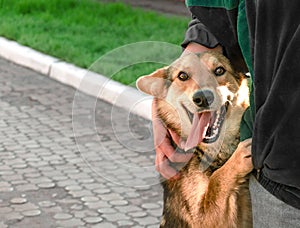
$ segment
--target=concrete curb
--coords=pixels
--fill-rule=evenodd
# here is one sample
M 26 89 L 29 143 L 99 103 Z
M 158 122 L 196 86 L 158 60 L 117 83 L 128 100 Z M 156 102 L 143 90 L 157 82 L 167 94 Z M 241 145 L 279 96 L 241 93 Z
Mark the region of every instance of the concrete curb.
M 127 109 L 128 111 L 143 117 L 147 119 L 151 119 L 151 108 L 152 98 L 143 94 L 135 89 L 112 80 L 104 76 L 62 61 L 58 59 L 44 54 L 25 46 L 20 45 L 16 42 L 0 37 L 0 56 L 10 61 L 28 68 L 54 79 L 64 84 L 71 86 L 76 89 L 87 94 L 106 101 L 114 105 Z

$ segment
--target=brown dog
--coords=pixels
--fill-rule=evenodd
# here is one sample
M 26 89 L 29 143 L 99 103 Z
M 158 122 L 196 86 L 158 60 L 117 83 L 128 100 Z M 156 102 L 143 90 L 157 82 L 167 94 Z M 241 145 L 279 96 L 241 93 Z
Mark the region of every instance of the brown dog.
M 187 141 L 187 145 L 193 149 L 194 157 L 181 169 L 179 178 L 166 180 L 163 184 L 164 190 L 164 206 L 161 227 L 179 228 L 186 227 L 202 227 L 207 228 L 218 227 L 251 227 L 251 209 L 247 178 L 247 174 L 252 170 L 251 157 L 248 151 L 242 148 L 251 145 L 250 139 L 245 141 L 238 148 L 239 140 L 239 127 L 242 115 L 248 104 L 248 92 L 247 81 L 242 74 L 235 73 L 228 60 L 223 55 L 212 52 L 206 52 L 201 54 L 190 54 L 183 56 L 167 67 L 160 69 L 149 75 L 141 77 L 137 82 L 137 87 L 142 91 L 155 97 L 157 104 L 157 113 L 165 125 L 177 133 L 182 139 Z

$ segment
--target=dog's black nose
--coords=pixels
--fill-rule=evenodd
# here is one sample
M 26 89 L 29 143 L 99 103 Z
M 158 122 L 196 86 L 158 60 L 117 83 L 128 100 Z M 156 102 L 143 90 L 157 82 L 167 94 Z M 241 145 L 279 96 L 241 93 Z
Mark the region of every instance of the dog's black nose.
M 198 90 L 193 96 L 193 101 L 197 106 L 202 107 L 208 107 L 213 103 L 214 99 L 214 95 L 211 91 L 207 90 Z

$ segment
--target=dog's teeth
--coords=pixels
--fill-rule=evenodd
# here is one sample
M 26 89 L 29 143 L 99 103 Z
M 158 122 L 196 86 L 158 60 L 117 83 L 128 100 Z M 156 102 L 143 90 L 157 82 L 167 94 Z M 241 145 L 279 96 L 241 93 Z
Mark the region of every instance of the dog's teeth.
M 218 132 L 218 128 L 213 131 L 214 135 L 214 136 L 218 134 L 219 130 Z
M 203 138 L 208 141 L 205 142 L 209 143 L 214 142 L 220 133 L 221 129 L 221 127 L 225 118 L 226 110 L 225 108 L 221 107 L 220 109 L 215 112 L 215 116 L 212 118 L 215 118 L 210 120 L 215 122 L 211 123 L 213 122 L 209 122 L 207 127 L 208 127 L 206 132 L 206 136 Z

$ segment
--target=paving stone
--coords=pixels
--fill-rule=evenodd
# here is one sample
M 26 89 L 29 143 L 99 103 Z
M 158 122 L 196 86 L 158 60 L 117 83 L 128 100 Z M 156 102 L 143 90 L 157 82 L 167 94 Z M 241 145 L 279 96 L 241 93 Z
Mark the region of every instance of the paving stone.
M 49 207 L 45 208 L 47 207 L 42 208 L 43 212 L 48 215 L 52 214 L 61 213 L 63 212 L 63 209 L 59 206 L 56 205 L 56 206 Z
M 160 209 L 147 210 L 147 212 L 150 213 L 148 214 L 156 217 L 160 217 L 162 214 L 162 208 L 158 208 Z
M 11 184 L 7 182 L 3 181 L 0 181 L 0 188 L 11 187 Z
M 16 190 L 19 191 L 33 191 L 38 190 L 38 187 L 34 184 L 24 184 L 16 186 Z
M 41 177 L 41 174 L 39 173 L 26 173 L 23 175 L 27 178 L 34 178 Z
M 154 225 L 148 225 L 147 228 L 156 228 L 160 225 L 156 224 Z
M 23 219 L 24 218 L 24 214 L 23 216 L 20 212 L 9 212 L 11 213 L 6 213 L 4 216 L 4 220 L 11 221 L 11 220 L 15 221 L 19 221 Z
M 43 167 L 48 165 L 48 162 L 43 161 L 40 161 L 36 162 L 28 162 L 29 165 L 33 167 L 40 168 L 38 167 Z
M 10 205 L 12 206 L 12 209 L 13 207 L 15 211 L 19 211 L 21 212 L 28 211 L 37 210 L 38 208 L 39 207 L 34 204 L 29 202 L 26 203 L 22 204 L 14 204 Z
M 114 208 L 118 210 L 119 212 L 126 213 L 133 212 L 142 211 L 142 209 L 140 207 L 133 205 L 130 204 L 126 206 L 115 206 Z
M 66 180 L 59 181 L 57 182 L 57 186 L 62 187 L 70 186 L 71 185 L 78 185 L 78 182 L 75 180 L 70 179 L 66 179 Z
M 145 203 L 141 205 L 143 208 L 148 209 L 155 209 L 160 208 L 160 205 L 157 203 Z
M 3 176 L 11 176 L 15 174 L 15 172 L 11 170 L 2 170 L 1 172 L 0 170 L 0 174 L 3 178 Z
M 126 192 L 128 193 L 124 193 L 124 197 L 129 198 L 139 198 L 140 196 L 141 195 L 137 192 Z
M 73 174 L 72 172 L 72 174 L 68 174 L 69 177 L 74 180 L 89 179 L 90 179 L 92 178 L 88 175 L 84 173 L 77 173 Z
M 41 211 L 39 210 L 25 210 L 27 211 L 22 211 L 22 215 L 27 216 L 25 217 L 30 217 L 37 216 L 41 214 Z
M 129 220 L 119 220 L 121 221 L 117 221 L 118 226 L 121 227 L 133 227 L 131 226 L 135 223 L 133 221 Z
M 109 201 L 109 204 L 116 206 L 119 206 L 128 205 L 128 201 L 124 200 L 113 200 Z
M 104 195 L 100 194 L 98 195 L 101 199 L 105 201 L 118 200 L 123 200 L 123 198 L 120 194 L 114 193 L 111 193 L 107 194 L 102 194 Z
M 54 160 L 49 162 L 51 163 L 49 164 L 54 165 L 62 165 L 66 163 L 66 161 L 62 160 Z
M 100 217 L 98 212 L 92 210 L 88 210 L 86 209 L 84 210 L 76 211 L 73 213 L 76 218 L 80 218 L 82 219 L 86 217 L 98 217 L 98 216 Z
M 0 163 L 2 164 L 0 167 L 0 172 L 3 171 L 11 171 L 11 167 L 7 165 L 3 164 L 5 163 Z M 6 182 L 0 181 L 0 186 L 4 183 Z M 4 152 L 1 152 L 0 155 L 1 158 L 1 154 Z
M 118 212 L 116 210 L 116 209 L 109 207 L 101 207 L 103 208 L 99 208 L 97 211 L 101 214 L 110 214 Z
M 8 225 L 4 224 L 4 222 L 0 221 L 0 228 L 8 228 Z
M 146 216 L 148 217 L 140 218 L 134 218 L 134 220 L 140 224 L 140 225 L 144 227 L 148 225 L 159 224 L 159 219 L 155 217 L 154 217 Z
M 92 191 L 86 190 L 82 189 L 84 190 L 73 191 L 69 191 L 69 192 L 72 196 L 76 198 L 79 197 L 91 196 L 95 195 L 91 192 Z
M 27 202 L 27 199 L 25 198 L 13 198 L 9 201 L 13 204 L 23 204 Z
M 12 165 L 12 168 L 17 169 L 24 169 L 28 167 L 29 166 L 25 163 L 19 163 L 21 164 L 16 164 Z
M 104 207 L 108 207 L 110 206 L 107 202 L 103 201 L 100 201 L 96 202 L 85 202 L 84 205 L 91 209 L 98 209 Z
M 111 223 L 105 222 L 101 222 L 100 224 L 92 225 L 91 228 L 117 228 L 117 226 Z
M 135 192 L 135 189 L 130 188 L 126 187 L 121 187 L 117 186 L 119 187 L 111 187 L 112 190 L 117 193 L 130 193 Z
M 40 183 L 36 185 L 40 188 L 46 189 L 53 188 L 57 185 L 56 184 L 52 182 L 47 182 L 49 183 Z
M 126 180 L 132 180 L 133 178 L 133 176 L 131 175 L 117 175 L 116 179 L 119 181 Z
M 50 166 L 40 166 L 42 167 L 38 167 L 38 170 L 42 172 L 46 172 L 45 171 L 47 172 L 54 171 L 56 170 L 52 167 Z M 40 158 L 34 158 L 32 159 L 37 159 L 37 161 L 40 161 Z
M 21 158 L 17 158 L 13 155 L 9 157 L 8 155 L 6 158 L 6 164 L 11 166 L 17 164 L 21 164 L 19 163 L 23 164 L 24 162 Z
M 0 187 L 0 193 L 3 192 L 11 192 L 15 189 L 12 187 Z
M 134 218 L 142 218 L 147 216 L 147 213 L 144 211 L 137 211 L 139 212 L 134 212 L 128 213 L 128 215 Z
M 39 178 L 34 178 L 30 179 L 30 182 L 34 184 L 49 183 L 53 182 L 52 181 L 50 178 L 46 177 L 37 177 Z
M 96 183 L 87 183 L 83 185 L 85 186 L 84 187 L 87 189 L 91 190 L 95 190 L 106 187 L 102 184 Z
M 40 207 L 45 208 L 52 207 L 56 205 L 56 203 L 52 201 L 42 201 L 38 203 Z
M 7 207 L 0 207 L 0 215 L 3 214 L 9 213 L 10 212 L 14 210 L 10 207 L 6 206 Z
M 98 216 L 99 217 L 87 217 L 82 219 L 83 221 L 89 224 L 95 224 L 99 223 L 103 221 L 103 218 L 102 218 Z
M 56 181 L 61 181 L 66 180 L 69 178 L 66 176 L 60 175 L 62 176 L 53 176 L 52 179 Z
M 57 220 L 65 220 L 69 219 L 73 217 L 71 214 L 65 213 L 58 213 L 54 215 L 53 218 Z
M 72 219 L 64 220 L 57 221 L 57 223 L 59 226 L 66 227 L 73 227 L 71 228 L 75 227 L 82 226 L 84 225 L 84 223 L 81 219 L 73 218 Z
M 143 186 L 139 186 L 137 189 L 140 191 L 147 191 L 151 189 L 151 185 L 145 185 Z
M 82 197 L 81 200 L 85 202 L 98 202 L 99 200 L 99 198 L 98 197 L 90 196 L 84 196 L 86 197 Z
M 82 186 L 78 185 L 68 185 L 70 186 L 66 186 L 65 189 L 69 191 L 77 191 L 82 190 Z
M 56 202 L 60 204 L 78 204 L 82 202 L 78 199 L 70 198 L 64 198 L 62 199 L 57 199 Z
M 128 216 L 121 213 L 115 213 L 113 214 L 103 214 L 102 217 L 103 217 L 107 220 L 113 222 L 119 221 L 122 220 L 127 220 L 131 218 L 129 217 Z
M 71 206 L 70 209 L 73 210 L 82 210 L 83 209 L 83 205 L 79 204 L 75 204 Z
M 101 195 L 104 194 L 111 193 L 112 190 L 107 188 L 99 188 L 101 189 L 96 189 L 92 191 L 96 193 L 97 193 Z
M 43 176 L 44 176 L 51 177 L 49 176 L 53 177 L 60 176 L 66 176 L 60 171 L 56 170 L 44 171 L 46 170 L 42 171 L 41 172 Z
M 93 183 L 96 181 L 93 179 L 78 179 L 78 181 L 77 179 L 78 183 L 82 184 Z
M 13 185 L 23 185 L 28 184 L 28 181 L 23 179 L 22 177 L 22 179 L 18 179 L 12 180 L 9 182 Z

